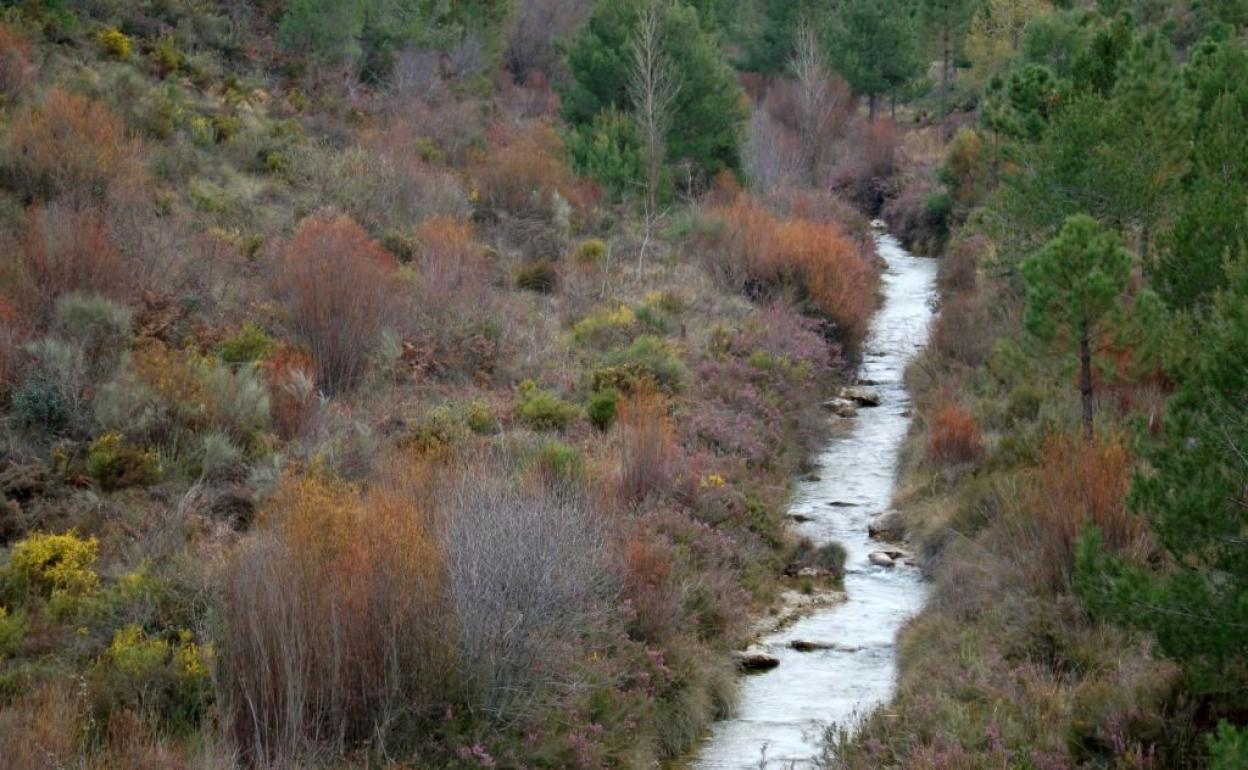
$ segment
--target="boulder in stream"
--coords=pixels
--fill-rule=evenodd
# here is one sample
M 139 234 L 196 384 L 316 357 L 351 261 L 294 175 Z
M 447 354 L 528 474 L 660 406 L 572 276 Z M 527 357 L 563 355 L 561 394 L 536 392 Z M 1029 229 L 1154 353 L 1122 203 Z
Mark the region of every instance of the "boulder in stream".
M 739 669 L 744 672 L 750 673 L 766 671 L 776 668 L 780 663 L 779 658 L 761 650 L 751 649 L 736 653 L 736 662 Z
M 857 415 L 857 407 L 854 402 L 844 398 L 834 398 L 823 403 L 823 407 L 831 412 L 835 415 L 842 418 L 851 418 Z
M 876 391 L 867 387 L 855 386 L 843 388 L 840 393 L 840 399 L 847 400 L 864 407 L 875 407 L 881 405 L 881 395 Z
M 900 516 L 896 511 L 885 511 L 874 517 L 868 524 L 868 535 L 873 539 L 896 542 L 905 539 L 905 528 Z
M 877 551 L 869 553 L 868 558 L 869 562 L 875 566 L 887 568 L 892 568 L 896 566 L 895 560 L 887 553 L 882 551 Z

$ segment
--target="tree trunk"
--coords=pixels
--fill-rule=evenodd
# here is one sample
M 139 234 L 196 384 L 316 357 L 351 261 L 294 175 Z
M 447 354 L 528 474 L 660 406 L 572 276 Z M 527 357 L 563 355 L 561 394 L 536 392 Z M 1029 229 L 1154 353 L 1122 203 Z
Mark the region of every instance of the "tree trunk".
M 1080 330 L 1079 353 L 1081 370 L 1080 381 L 1080 387 L 1082 399 L 1082 416 L 1085 439 L 1090 445 L 1094 439 L 1093 386 L 1091 364 L 1091 354 L 1089 334 L 1086 325 Z
M 877 94 L 873 92 L 868 95 L 869 119 L 870 122 L 874 122 L 877 112 Z
M 890 112 L 890 116 L 895 123 L 896 119 L 896 108 L 897 102 L 896 89 L 893 89 L 891 93 Z

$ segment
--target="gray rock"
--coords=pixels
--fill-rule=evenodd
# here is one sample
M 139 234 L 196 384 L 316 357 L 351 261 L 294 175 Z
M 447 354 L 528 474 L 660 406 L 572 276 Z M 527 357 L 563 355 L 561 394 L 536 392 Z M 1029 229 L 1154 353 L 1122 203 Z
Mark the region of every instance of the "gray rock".
M 880 406 L 881 398 L 878 392 L 869 388 L 857 386 L 843 388 L 840 394 L 840 398 L 851 401 L 859 406 L 872 407 Z
M 770 654 L 759 650 L 746 650 L 736 654 L 736 662 L 739 669 L 744 672 L 760 672 L 773 669 L 780 665 L 780 659 Z
M 868 533 L 871 538 L 886 541 L 902 541 L 905 536 L 905 529 L 900 517 L 895 511 L 886 511 L 874 517 L 868 525 Z
M 857 408 L 854 402 L 844 398 L 835 398 L 823 403 L 823 407 L 839 417 L 846 418 L 850 418 L 856 416 L 857 412 Z
M 877 551 L 869 554 L 868 559 L 872 565 L 887 568 L 891 568 L 895 567 L 895 561 L 888 553 L 881 551 Z

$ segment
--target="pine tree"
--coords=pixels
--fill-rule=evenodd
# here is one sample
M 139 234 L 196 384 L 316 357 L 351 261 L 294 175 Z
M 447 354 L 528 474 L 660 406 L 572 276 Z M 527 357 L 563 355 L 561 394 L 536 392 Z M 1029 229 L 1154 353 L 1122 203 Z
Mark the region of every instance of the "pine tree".
M 1029 331 L 1042 339 L 1051 340 L 1061 331 L 1067 331 L 1076 344 L 1080 368 L 1080 385 L 1084 431 L 1088 442 L 1093 438 L 1093 410 L 1092 345 L 1096 338 L 1099 324 L 1115 309 L 1127 285 L 1132 261 L 1132 254 L 1124 248 L 1117 233 L 1105 230 L 1091 217 L 1081 214 L 1068 218 L 1057 237 L 1021 265 L 1027 288 L 1027 303 L 1025 321 Z

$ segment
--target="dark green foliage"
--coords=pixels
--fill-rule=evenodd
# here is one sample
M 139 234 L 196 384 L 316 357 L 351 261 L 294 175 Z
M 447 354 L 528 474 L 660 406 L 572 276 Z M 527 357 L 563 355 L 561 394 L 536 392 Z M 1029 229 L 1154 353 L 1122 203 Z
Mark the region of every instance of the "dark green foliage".
M 275 345 L 275 340 L 261 328 L 249 320 L 237 334 L 225 340 L 217 351 L 223 362 L 234 364 L 240 364 L 258 361 L 266 357 Z
M 1228 287 L 1218 295 L 1212 317 L 1186 347 L 1192 356 L 1176 373 L 1183 385 L 1167 406 L 1164 431 L 1158 439 L 1145 441 L 1142 449 L 1148 466 L 1134 480 L 1130 498 L 1132 509 L 1147 518 L 1171 559 L 1169 568 L 1155 572 L 1102 553 L 1098 534 L 1085 536 L 1079 550 L 1077 589 L 1093 612 L 1155 632 L 1163 653 L 1186 663 L 1194 690 L 1219 697 L 1226 706 L 1241 709 L 1248 705 L 1248 684 L 1244 677 L 1248 640 L 1248 552 L 1243 539 L 1248 527 L 1248 465 L 1243 460 L 1248 443 L 1248 369 L 1244 365 L 1244 351 L 1248 349 L 1248 260 L 1241 256 L 1230 270 Z
M 725 62 L 717 39 L 701 26 L 696 9 L 679 2 L 665 3 L 661 27 L 663 39 L 671 42 L 665 51 L 680 87 L 672 111 L 671 129 L 667 137 L 666 157 L 669 164 L 690 161 L 697 176 L 707 180 L 723 169 L 740 169 L 739 145 L 747 110 L 734 72 Z M 579 132 L 593 126 L 599 114 L 612 109 L 626 114 L 631 108 L 627 85 L 630 70 L 629 49 L 642 0 L 599 0 L 586 27 L 571 44 L 566 62 L 574 81 L 562 90 L 564 118 Z
M 919 54 L 916 28 L 901 0 L 846 0 L 831 19 L 827 35 L 829 59 L 835 69 L 844 76 L 855 92 L 870 97 L 873 108 L 876 96 L 901 89 L 917 77 L 924 64 Z
M 620 392 L 611 386 L 592 394 L 587 409 L 587 413 L 590 420 L 599 431 L 607 431 L 616 420 L 620 399 Z
M 1083 402 L 1083 420 L 1086 437 L 1091 441 L 1093 428 L 1093 401 L 1091 365 L 1092 348 L 1101 321 L 1117 307 L 1127 286 L 1133 259 L 1116 232 L 1104 230 L 1092 217 L 1080 214 L 1067 219 L 1060 232 L 1047 246 L 1023 262 L 1021 268 L 1026 281 L 1027 299 L 1025 322 L 1030 332 L 1043 339 L 1052 340 L 1059 331 L 1065 331 L 1076 344 L 1081 370 L 1080 385 Z
M 18 423 L 23 427 L 42 430 L 54 434 L 61 432 L 69 425 L 72 417 L 72 405 L 59 386 L 42 374 L 37 374 L 27 378 L 12 396 L 12 407 Z
M 554 291 L 558 282 L 558 273 L 556 267 L 548 260 L 542 259 L 527 264 L 521 267 L 516 276 L 516 284 L 517 288 L 540 293 L 550 293 Z
M 591 123 L 577 127 L 568 134 L 566 145 L 572 165 L 579 171 L 592 177 L 605 186 L 616 200 L 636 194 L 644 188 L 645 174 L 642 151 L 643 145 L 632 119 L 612 107 L 594 116 Z

